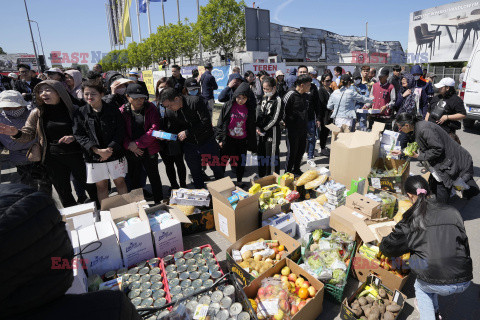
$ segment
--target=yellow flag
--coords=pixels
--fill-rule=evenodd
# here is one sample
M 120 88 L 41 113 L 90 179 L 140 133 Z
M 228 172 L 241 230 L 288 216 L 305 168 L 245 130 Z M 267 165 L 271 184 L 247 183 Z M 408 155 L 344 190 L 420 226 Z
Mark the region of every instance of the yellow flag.
M 121 35 L 121 39 L 123 40 L 127 37 L 131 37 L 130 18 L 129 12 L 130 13 L 131 0 L 126 0 L 125 2 L 125 6 L 122 19 L 122 26 L 121 30 L 123 31 Z

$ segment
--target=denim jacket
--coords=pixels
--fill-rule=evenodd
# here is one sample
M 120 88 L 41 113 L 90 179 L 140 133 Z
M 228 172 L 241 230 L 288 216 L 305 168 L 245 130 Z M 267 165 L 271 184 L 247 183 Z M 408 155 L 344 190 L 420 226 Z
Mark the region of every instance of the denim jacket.
M 368 96 L 364 96 L 357 92 L 353 86 L 348 87 L 350 88 L 343 87 L 335 91 L 331 94 L 327 104 L 327 110 L 333 110 L 331 118 L 342 118 L 355 119 L 356 115 L 357 103 L 370 103 L 374 100 Z
M 370 94 L 368 88 L 366 84 L 361 84 L 357 85 L 352 85 L 352 89 L 353 88 L 360 94 L 364 96 L 370 96 Z M 356 101 L 356 109 L 363 108 L 365 104 L 365 103 Z

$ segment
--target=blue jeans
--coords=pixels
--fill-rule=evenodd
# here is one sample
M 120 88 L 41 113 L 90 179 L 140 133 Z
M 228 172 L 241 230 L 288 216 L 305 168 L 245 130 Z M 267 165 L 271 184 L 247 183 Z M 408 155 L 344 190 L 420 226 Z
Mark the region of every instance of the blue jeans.
M 220 162 L 220 152 L 218 144 L 213 137 L 202 145 L 187 143 L 182 144 L 185 157 L 185 161 L 191 173 L 195 188 L 197 189 L 206 188 L 202 174 L 202 166 L 208 164 L 213 172 L 216 180 L 220 179 L 224 177 L 224 170 Z
M 357 121 L 359 125 L 359 130 L 362 131 L 367 131 L 368 126 L 367 121 L 368 114 L 363 114 L 359 113 L 361 114 L 357 114 Z
M 431 284 L 421 280 L 417 279 L 414 285 L 416 296 L 417 302 L 421 320 L 430 320 L 435 319 L 435 313 L 439 311 L 438 295 L 445 296 L 463 292 L 467 289 L 471 282 L 471 281 L 460 283 L 443 285 Z
M 308 159 L 313 159 L 314 157 L 315 146 L 316 140 L 316 122 L 317 121 L 313 120 L 312 121 L 308 121 L 307 128 L 307 151 Z

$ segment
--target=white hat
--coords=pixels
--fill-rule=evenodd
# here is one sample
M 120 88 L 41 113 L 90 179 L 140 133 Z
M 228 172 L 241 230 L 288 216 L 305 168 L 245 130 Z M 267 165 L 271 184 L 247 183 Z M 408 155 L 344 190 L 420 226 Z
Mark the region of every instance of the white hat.
M 25 106 L 28 104 L 24 99 L 21 93 L 17 91 L 13 90 L 6 90 L 0 93 L 0 107 L 1 109 L 6 108 L 15 108 Z
M 136 69 L 132 69 L 129 71 L 129 75 L 139 75 L 138 71 Z
M 64 74 L 64 73 L 61 69 L 56 67 L 53 67 L 45 71 L 45 73 L 57 73 Z
M 441 79 L 438 83 L 434 85 L 437 88 L 441 88 L 446 86 L 450 87 L 454 87 L 455 85 L 455 80 L 449 77 L 448 77 Z
M 282 76 L 284 76 L 284 74 L 282 70 L 277 70 L 275 74 L 275 77 Z
M 313 67 L 309 66 L 307 68 L 309 74 L 315 74 L 313 75 L 317 74 L 317 72 Z
M 15 73 L 10 73 L 9 72 L 8 77 L 10 77 L 14 79 L 18 79 L 18 75 Z

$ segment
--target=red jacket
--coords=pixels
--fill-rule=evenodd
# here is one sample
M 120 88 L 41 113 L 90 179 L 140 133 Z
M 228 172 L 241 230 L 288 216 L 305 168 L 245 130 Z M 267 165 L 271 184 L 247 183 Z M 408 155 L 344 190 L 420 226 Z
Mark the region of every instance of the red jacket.
M 135 142 L 139 148 L 143 149 L 147 149 L 150 155 L 153 155 L 157 153 L 161 150 L 161 146 L 160 141 L 156 138 L 151 135 L 154 130 L 160 130 L 162 121 L 160 117 L 159 113 L 155 107 L 151 102 L 146 102 L 145 105 L 144 128 L 146 133 L 136 140 Z M 131 112 L 131 108 L 128 104 L 124 104 L 120 109 L 124 119 L 125 123 L 125 129 L 124 148 L 128 150 L 128 146 L 132 140 L 132 124 L 131 126 L 132 119 Z

